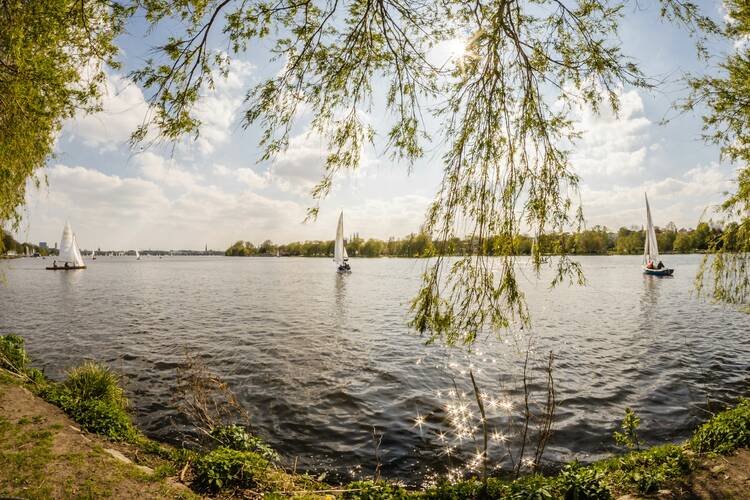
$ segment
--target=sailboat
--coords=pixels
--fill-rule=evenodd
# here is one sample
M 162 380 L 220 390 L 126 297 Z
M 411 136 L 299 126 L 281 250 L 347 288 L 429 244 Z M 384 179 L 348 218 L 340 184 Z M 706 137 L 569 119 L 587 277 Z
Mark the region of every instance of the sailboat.
M 141 258 L 138 250 L 136 248 L 135 252 L 136 260 L 140 260 L 140 258 Z
M 344 232 L 343 225 L 343 211 L 342 211 L 339 218 L 338 223 L 334 248 L 334 262 L 338 265 L 337 272 L 342 273 L 351 273 L 351 268 L 348 262 L 349 258 L 346 249 L 343 236 Z
M 659 259 L 659 253 L 655 230 L 653 224 L 647 196 L 644 192 L 646 204 L 647 225 L 644 249 L 643 266 L 643 270 L 644 274 L 658 276 L 671 276 L 675 270 L 665 267 Z
M 92 250 L 92 260 L 96 260 L 96 250 Z
M 61 270 L 84 269 L 86 268 L 77 243 L 75 236 L 69 223 L 66 221 L 61 239 L 60 246 L 59 255 L 54 261 L 52 267 L 46 267 L 47 270 Z

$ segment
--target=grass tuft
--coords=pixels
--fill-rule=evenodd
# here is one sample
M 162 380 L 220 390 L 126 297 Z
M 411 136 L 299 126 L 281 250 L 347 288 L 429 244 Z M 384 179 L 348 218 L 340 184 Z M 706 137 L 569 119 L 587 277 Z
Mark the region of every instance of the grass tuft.
M 127 413 L 128 402 L 119 383 L 119 377 L 107 367 L 93 362 L 87 362 L 82 365 L 69 371 L 67 379 L 60 384 L 51 384 L 41 389 L 40 394 L 43 398 L 59 407 L 78 423 L 87 431 L 99 434 L 116 441 L 133 441 L 138 434 Z

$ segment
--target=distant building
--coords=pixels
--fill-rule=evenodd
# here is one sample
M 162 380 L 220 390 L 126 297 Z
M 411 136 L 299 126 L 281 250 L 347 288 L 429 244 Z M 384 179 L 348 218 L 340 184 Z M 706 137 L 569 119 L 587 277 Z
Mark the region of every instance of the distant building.
M 48 249 L 48 247 L 47 242 L 41 241 L 40 241 L 38 246 L 42 249 Z

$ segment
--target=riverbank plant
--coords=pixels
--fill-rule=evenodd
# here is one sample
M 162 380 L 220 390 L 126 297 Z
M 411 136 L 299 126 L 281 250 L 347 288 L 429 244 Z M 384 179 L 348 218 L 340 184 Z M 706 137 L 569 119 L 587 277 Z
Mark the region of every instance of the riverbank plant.
M 61 383 L 50 383 L 38 392 L 43 398 L 59 407 L 79 424 L 84 430 L 105 436 L 116 441 L 133 441 L 138 434 L 127 413 L 128 402 L 119 383 L 119 377 L 107 367 L 97 363 L 88 362 L 69 371 L 66 379 Z
M 695 432 L 689 443 L 690 448 L 698 453 L 711 453 L 724 454 L 729 453 L 740 447 L 750 447 L 750 400 L 742 399 L 736 406 L 720 413 L 704 424 Z
M 23 337 L 11 334 L 7 335 L 0 335 L 0 369 L 16 377 L 20 377 L 28 381 L 35 383 L 40 383 L 44 381 L 44 376 L 40 370 L 30 367 L 31 358 L 26 351 Z
M 490 477 L 484 481 L 474 478 L 452 482 L 444 479 L 420 489 L 410 489 L 388 481 L 358 481 L 333 487 L 304 474 L 288 473 L 275 463 L 279 458 L 272 449 L 240 425 L 218 426 L 210 433 L 219 447 L 204 453 L 162 445 L 143 436 L 132 423 L 127 413 L 128 404 L 118 376 L 105 366 L 90 362 L 69 371 L 66 379 L 59 383 L 46 381 L 29 385 L 36 392 L 61 408 L 85 429 L 113 440 L 129 441 L 145 454 L 158 456 L 168 462 L 159 464 L 159 477 L 181 471 L 179 477 L 197 491 L 210 494 L 234 490 L 250 490 L 257 495 L 294 494 L 313 496 L 334 492 L 346 498 L 362 500 L 419 498 L 430 499 L 514 498 L 607 499 L 627 494 L 649 495 L 685 479 L 704 454 L 727 454 L 741 447 L 750 446 L 750 401 L 742 400 L 734 407 L 719 413 L 697 429 L 693 436 L 683 445 L 671 444 L 638 450 L 586 465 L 576 462 L 565 465 L 557 475 L 528 474 L 515 480 Z M 14 369 L 31 370 L 22 337 L 2 336 L 0 340 L 0 355 L 13 363 Z M 622 426 L 634 443 L 637 417 L 629 411 Z M 16 383 L 29 382 L 24 378 L 7 378 Z

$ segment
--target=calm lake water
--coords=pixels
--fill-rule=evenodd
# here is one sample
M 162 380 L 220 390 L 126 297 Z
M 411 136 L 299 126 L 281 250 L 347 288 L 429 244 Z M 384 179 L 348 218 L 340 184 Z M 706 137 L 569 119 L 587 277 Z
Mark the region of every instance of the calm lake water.
M 193 439 L 172 401 L 176 372 L 186 350 L 202 356 L 208 366 L 227 380 L 251 416 L 255 431 L 300 468 L 358 477 L 372 472 L 377 461 L 372 429 L 383 436 L 378 452 L 383 475 L 414 483 L 427 472 L 443 472 L 466 461 L 475 450 L 472 439 L 459 439 L 445 409 L 465 392 L 466 408 L 476 409 L 466 369 L 469 363 L 463 350 L 429 346 L 406 326 L 409 302 L 419 285 L 424 261 L 404 259 L 352 259 L 353 274 L 340 277 L 330 259 L 189 257 L 144 258 L 100 257 L 84 271 L 52 272 L 43 269 L 51 260 L 19 259 L 0 264 L 6 282 L 0 285 L 0 332 L 23 335 L 35 364 L 55 379 L 63 376 L 63 370 L 87 359 L 103 361 L 123 373 L 137 423 L 152 436 L 180 442 Z M 551 349 L 556 357 L 554 373 L 558 407 L 546 460 L 593 459 L 616 450 L 611 436 L 628 406 L 642 418 L 642 437 L 650 443 L 685 439 L 693 427 L 707 418 L 707 400 L 712 405 L 750 395 L 750 316 L 698 300 L 691 291 L 699 256 L 669 256 L 665 261 L 676 269 L 674 279 L 647 278 L 640 273 L 640 257 L 580 257 L 589 286 L 548 288 L 548 280 L 537 281 L 523 261 L 518 265 L 533 318 L 534 354 L 540 363 Z M 517 403 L 523 338 L 518 333 L 479 341 L 471 362 L 483 392 L 497 401 Z M 507 419 L 501 411 L 490 423 L 503 432 Z M 539 389 L 544 374 L 535 372 L 532 388 Z

